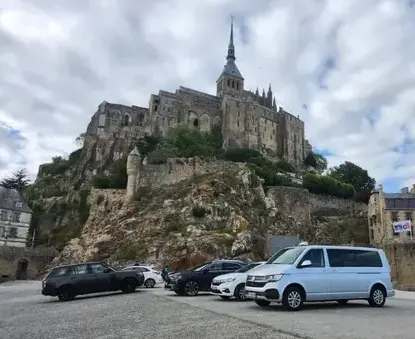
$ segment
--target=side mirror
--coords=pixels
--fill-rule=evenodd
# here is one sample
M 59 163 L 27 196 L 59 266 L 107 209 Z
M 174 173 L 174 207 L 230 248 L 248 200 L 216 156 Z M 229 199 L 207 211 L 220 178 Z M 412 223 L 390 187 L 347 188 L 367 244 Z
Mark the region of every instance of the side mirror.
M 313 263 L 309 260 L 307 260 L 303 261 L 300 265 L 300 268 L 310 267 L 312 264 Z
M 111 271 L 111 269 L 107 268 L 105 268 L 103 272 L 106 273 L 110 273 Z
M 204 268 L 206 269 L 203 269 L 202 273 L 205 274 L 209 272 L 209 268 Z

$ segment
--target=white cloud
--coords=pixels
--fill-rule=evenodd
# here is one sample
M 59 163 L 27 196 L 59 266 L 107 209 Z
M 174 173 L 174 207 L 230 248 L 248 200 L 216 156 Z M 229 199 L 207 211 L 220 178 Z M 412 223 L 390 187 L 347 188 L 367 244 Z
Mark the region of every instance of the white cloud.
M 404 183 L 415 182 L 415 52 L 413 37 L 415 12 L 402 1 L 382 0 L 331 0 L 302 2 L 302 7 L 292 0 L 270 1 L 229 0 L 223 1 L 159 0 L 127 1 L 67 1 L 39 0 L 34 2 L 16 0 L 7 2 L 0 14 L 0 122 L 20 131 L 20 136 L 27 141 L 16 146 L 8 134 L 6 142 L 0 145 L 0 177 L 21 166 L 23 161 L 33 174 L 39 164 L 62 152 L 69 152 L 75 147 L 72 140 L 84 130 L 97 105 L 104 100 L 146 106 L 150 95 L 161 89 L 174 90 L 181 85 L 214 93 L 216 80 L 222 69 L 228 41 L 230 14 L 235 16 L 235 38 L 237 61 L 248 89 L 267 87 L 271 82 L 279 104 L 296 115 L 300 114 L 306 123 L 306 134 L 314 146 L 330 152 L 329 163 L 334 166 L 348 159 L 367 169 L 380 182 L 394 178 Z M 329 58 L 333 60 L 333 68 L 327 71 L 324 65 Z M 243 40 L 240 29 L 242 24 L 247 35 Z M 327 89 L 319 88 L 322 82 Z

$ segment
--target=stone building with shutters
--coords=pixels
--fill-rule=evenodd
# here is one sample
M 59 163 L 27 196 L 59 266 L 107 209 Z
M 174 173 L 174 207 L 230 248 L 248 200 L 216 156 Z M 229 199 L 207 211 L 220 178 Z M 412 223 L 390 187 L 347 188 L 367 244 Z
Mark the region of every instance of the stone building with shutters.
M 156 94 L 151 94 L 148 107 L 128 106 L 105 102 L 101 103 L 91 119 L 85 134 L 85 140 L 90 143 L 95 142 L 94 156 L 97 163 L 103 159 L 108 151 L 100 148 L 108 148 L 108 142 L 102 142 L 100 147 L 99 139 L 106 139 L 114 150 L 112 154 L 114 159 L 120 157 L 128 148 L 134 140 L 146 134 L 151 135 L 164 135 L 168 129 L 182 123 L 207 132 L 216 127 L 221 129 L 224 139 L 223 148 L 238 147 L 255 149 L 268 156 L 286 160 L 296 167 L 302 167 L 305 158 L 311 150 L 311 146 L 305 138 L 305 128 L 304 123 L 300 118 L 286 111 L 277 104 L 270 84 L 267 92 L 263 89 L 261 94 L 257 88 L 255 92 L 245 89 L 245 80 L 235 62 L 236 58 L 234 40 L 233 21 L 231 25 L 230 37 L 225 65 L 216 82 L 216 94 L 209 94 L 185 87 L 180 86 L 175 92 L 161 90 Z
M 3 245 L 18 247 L 26 247 L 27 236 L 29 229 L 33 212 L 23 200 L 21 195 L 17 190 L 0 187 L 0 246 Z
M 407 242 L 415 239 L 415 237 L 413 237 L 415 216 L 415 185 L 410 189 L 407 187 L 402 188 L 400 193 L 384 193 L 382 185 L 380 185 L 377 189 L 373 191 L 369 199 L 368 212 L 368 219 L 369 235 L 371 243 L 378 244 L 385 244 L 397 242 Z M 399 221 L 403 221 L 406 220 L 411 220 L 412 224 L 412 232 L 408 231 L 399 233 L 395 233 L 393 227 L 393 223 Z

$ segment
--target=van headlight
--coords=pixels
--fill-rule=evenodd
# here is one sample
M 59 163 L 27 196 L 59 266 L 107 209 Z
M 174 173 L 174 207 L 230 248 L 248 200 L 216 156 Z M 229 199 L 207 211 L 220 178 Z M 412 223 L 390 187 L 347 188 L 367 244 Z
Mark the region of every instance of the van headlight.
M 279 281 L 282 277 L 284 275 L 280 274 L 275 274 L 277 275 L 269 275 L 265 276 L 265 280 L 269 282 L 275 282 Z

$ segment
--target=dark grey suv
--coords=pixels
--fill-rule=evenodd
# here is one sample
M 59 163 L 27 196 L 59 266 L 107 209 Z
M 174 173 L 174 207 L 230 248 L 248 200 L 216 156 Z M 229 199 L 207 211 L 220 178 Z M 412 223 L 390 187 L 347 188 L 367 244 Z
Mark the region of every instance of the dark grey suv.
M 144 284 L 144 276 L 142 272 L 132 271 L 117 271 L 107 264 L 100 262 L 90 262 L 79 264 L 54 267 L 42 281 L 42 294 L 46 296 L 57 296 L 62 301 L 68 301 L 73 299 L 78 295 L 121 290 L 125 293 L 133 292 L 138 287 Z

